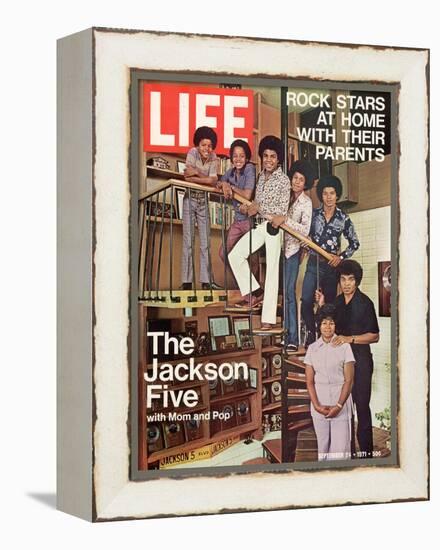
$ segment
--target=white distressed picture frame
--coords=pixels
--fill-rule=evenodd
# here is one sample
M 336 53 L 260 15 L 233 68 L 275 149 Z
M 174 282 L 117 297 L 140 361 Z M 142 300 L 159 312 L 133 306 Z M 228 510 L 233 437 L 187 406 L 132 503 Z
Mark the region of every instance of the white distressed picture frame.
M 227 512 L 426 499 L 429 495 L 428 416 L 428 200 L 428 85 L 429 51 L 423 50 L 236 38 L 91 29 L 59 41 L 59 153 L 58 176 L 59 247 L 58 254 L 59 293 L 58 408 L 58 508 L 92 521 Z M 357 467 L 350 470 L 322 470 L 193 477 L 177 480 L 169 478 L 130 482 L 130 360 L 129 353 L 130 285 L 130 119 L 129 92 L 131 68 L 153 71 L 186 72 L 278 78 L 390 83 L 399 85 L 398 112 L 398 134 L 400 153 L 398 160 L 399 237 L 398 322 L 398 344 L 398 466 Z

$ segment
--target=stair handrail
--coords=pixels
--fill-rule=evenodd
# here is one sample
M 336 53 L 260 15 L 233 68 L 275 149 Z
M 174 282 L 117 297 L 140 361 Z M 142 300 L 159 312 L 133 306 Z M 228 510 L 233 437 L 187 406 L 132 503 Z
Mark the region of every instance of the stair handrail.
M 208 192 L 211 194 L 223 195 L 222 191 L 215 187 L 174 179 L 170 179 L 141 198 L 144 199 L 152 196 L 172 186 L 177 186 L 198 191 Z M 332 259 L 333 256 L 310 239 L 310 238 L 295 230 L 285 223 L 278 226 L 285 232 L 289 234 L 301 242 L 302 244 L 311 249 L 328 261 Z M 253 203 L 235 192 L 233 194 L 233 199 L 242 204 L 250 205 Z M 262 217 L 265 218 L 264 214 Z

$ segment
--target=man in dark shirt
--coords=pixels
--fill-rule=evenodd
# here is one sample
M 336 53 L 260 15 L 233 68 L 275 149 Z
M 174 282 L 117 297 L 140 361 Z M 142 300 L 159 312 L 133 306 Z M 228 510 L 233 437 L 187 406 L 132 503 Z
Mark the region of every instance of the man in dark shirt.
M 357 419 L 357 437 L 362 457 L 371 458 L 373 450 L 372 424 L 370 407 L 371 385 L 373 370 L 373 359 L 369 345 L 379 341 L 379 328 L 374 306 L 370 298 L 360 291 L 358 287 L 362 279 L 363 271 L 359 263 L 353 260 L 343 260 L 338 267 L 339 281 L 343 292 L 335 298 L 336 314 L 336 331 L 337 337 L 331 342 L 335 345 L 350 343 L 355 359 L 355 372 L 352 396 L 356 407 Z M 324 304 L 324 295 L 317 290 L 316 297 L 320 306 Z

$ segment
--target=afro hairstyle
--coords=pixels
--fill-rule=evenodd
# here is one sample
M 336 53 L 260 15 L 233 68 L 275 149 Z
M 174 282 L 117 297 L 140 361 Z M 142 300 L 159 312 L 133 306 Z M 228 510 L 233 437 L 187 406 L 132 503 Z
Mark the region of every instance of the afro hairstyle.
M 241 139 L 237 139 L 232 142 L 232 143 L 230 147 L 229 154 L 230 159 L 232 159 L 233 153 L 235 147 L 242 147 L 244 151 L 247 163 L 249 161 L 250 161 L 252 155 L 251 150 L 248 143 L 245 141 Z
M 338 274 L 340 279 L 340 275 L 353 275 L 355 279 L 357 286 L 359 286 L 362 280 L 363 274 L 363 270 L 360 264 L 354 260 L 348 259 L 342 261 L 339 265 L 337 269 Z
M 322 196 L 324 188 L 329 187 L 334 188 L 338 199 L 342 196 L 342 185 L 341 180 L 337 177 L 333 175 L 326 175 L 319 179 L 317 186 L 317 196 L 322 204 Z
M 211 140 L 212 148 L 215 149 L 217 144 L 217 134 L 213 129 L 206 126 L 202 126 L 197 128 L 194 134 L 193 140 L 194 146 L 198 146 L 203 139 L 207 139 Z
M 310 162 L 306 160 L 298 160 L 293 162 L 288 171 L 288 175 L 290 182 L 292 179 L 294 174 L 297 172 L 303 175 L 305 179 L 305 184 L 304 189 L 307 190 L 311 188 L 313 184 L 315 178 L 315 174 L 312 166 Z
M 264 151 L 267 150 L 274 150 L 277 154 L 279 166 L 284 162 L 284 145 L 282 141 L 278 137 L 271 135 L 267 135 L 261 139 L 259 144 L 258 153 L 261 160 L 262 160 Z

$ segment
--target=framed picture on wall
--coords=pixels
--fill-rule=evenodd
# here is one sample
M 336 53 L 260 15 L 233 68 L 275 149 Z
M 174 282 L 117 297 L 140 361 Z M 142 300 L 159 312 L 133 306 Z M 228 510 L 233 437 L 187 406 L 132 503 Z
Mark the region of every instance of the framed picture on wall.
M 379 301 L 379 316 L 384 317 L 391 317 L 391 286 L 392 282 L 391 269 L 391 261 L 383 261 L 378 263 L 378 279 Z

